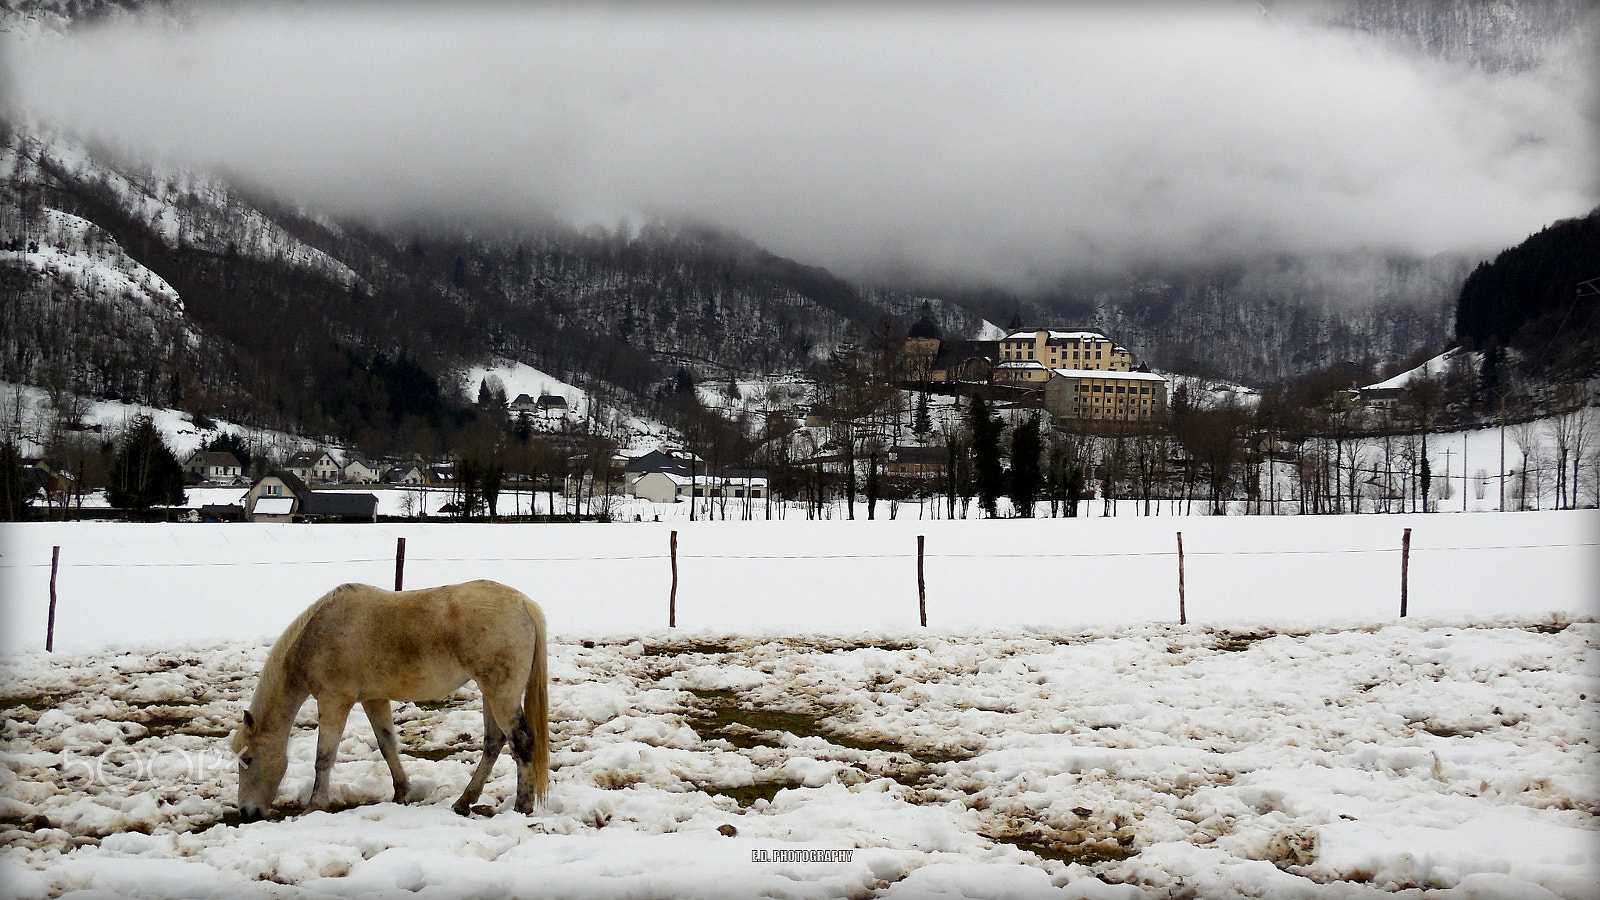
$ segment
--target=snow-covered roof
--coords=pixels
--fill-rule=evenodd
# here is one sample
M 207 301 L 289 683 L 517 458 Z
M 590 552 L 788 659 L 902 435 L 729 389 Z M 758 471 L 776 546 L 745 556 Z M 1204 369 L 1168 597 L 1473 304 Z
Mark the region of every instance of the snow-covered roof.
M 1024 340 L 1031 341 L 1035 340 L 1040 332 L 1046 333 L 1048 340 L 1065 340 L 1074 339 L 1107 340 L 1106 336 L 1096 331 L 1060 331 L 1039 329 L 1011 332 L 1002 340 Z
M 1159 382 L 1165 382 L 1165 378 L 1159 374 L 1147 372 L 1103 370 L 1066 369 L 1058 368 L 1051 370 L 1053 374 L 1069 378 L 1093 378 Z
M 658 471 L 645 472 L 640 474 L 637 481 L 641 481 L 651 477 L 661 477 L 676 485 L 686 485 L 690 483 L 691 479 L 686 473 L 682 475 L 668 471 Z M 703 482 L 705 478 L 701 478 L 700 481 Z
M 292 512 L 295 498 L 291 497 L 264 497 L 257 500 L 253 509 L 253 514 L 276 515 L 287 515 Z

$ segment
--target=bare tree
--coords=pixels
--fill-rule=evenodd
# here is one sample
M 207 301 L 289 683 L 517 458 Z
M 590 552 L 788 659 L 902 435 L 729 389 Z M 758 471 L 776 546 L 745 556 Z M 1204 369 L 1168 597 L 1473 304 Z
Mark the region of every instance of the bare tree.
M 1519 510 L 1527 510 L 1531 477 L 1531 486 L 1537 506 L 1540 490 L 1540 479 L 1537 469 L 1539 441 L 1539 431 L 1536 421 L 1530 420 L 1518 423 L 1510 428 L 1512 438 L 1521 456 L 1521 463 L 1516 472 L 1517 482 L 1514 493 L 1517 500 Z
M 1556 508 L 1574 508 L 1577 504 L 1577 490 L 1578 474 L 1588 427 L 1588 419 L 1583 390 L 1580 386 L 1567 385 L 1557 389 L 1558 412 L 1544 423 L 1553 446 L 1555 473 Z M 1570 480 L 1568 476 L 1568 462 L 1572 463 Z
M 1444 390 L 1442 383 L 1434 378 L 1420 377 L 1412 380 L 1404 390 L 1402 403 L 1409 411 L 1420 436 L 1420 449 L 1418 454 L 1419 488 L 1415 495 L 1421 499 L 1423 512 L 1429 512 L 1428 499 L 1431 487 L 1431 468 L 1427 450 L 1427 435 L 1443 402 Z

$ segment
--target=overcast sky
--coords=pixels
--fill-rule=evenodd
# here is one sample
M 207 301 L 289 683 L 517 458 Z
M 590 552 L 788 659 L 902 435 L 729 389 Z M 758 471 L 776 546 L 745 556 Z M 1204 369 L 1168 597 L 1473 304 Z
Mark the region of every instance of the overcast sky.
M 1503 248 L 1555 219 L 1583 213 L 1597 204 L 1593 77 L 1545 73 L 1492 77 L 1402 54 L 1370 39 L 1263 16 L 1252 2 L 1114 7 L 853 5 L 600 7 L 490 5 L 476 8 L 349 4 L 330 9 L 260 7 L 197 16 L 183 28 L 126 22 L 7 46 L 11 103 L 20 111 L 176 165 L 226 166 L 291 199 L 338 214 L 400 216 L 432 211 L 515 219 L 540 211 L 613 226 L 623 215 L 688 217 L 735 229 L 778 252 L 856 275 L 898 267 L 1023 285 L 1074 269 L 1103 269 L 1134 261 L 1204 260 L 1268 250 L 1340 250 L 1374 246 L 1422 253 Z

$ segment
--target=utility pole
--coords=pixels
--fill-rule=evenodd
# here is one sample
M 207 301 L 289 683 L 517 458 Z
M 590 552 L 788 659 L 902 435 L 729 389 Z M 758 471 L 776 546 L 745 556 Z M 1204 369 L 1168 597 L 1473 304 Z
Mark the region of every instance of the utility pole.
M 1500 400 L 1500 462 L 1498 511 L 1504 512 L 1505 508 L 1505 479 L 1506 475 L 1505 462 L 1505 402 L 1503 394 Z
M 1451 462 L 1452 448 L 1447 446 L 1444 451 L 1446 458 L 1446 471 L 1444 475 L 1443 490 L 1441 494 L 1441 512 L 1442 510 L 1442 501 L 1444 497 L 1448 496 L 1448 492 L 1451 486 Z

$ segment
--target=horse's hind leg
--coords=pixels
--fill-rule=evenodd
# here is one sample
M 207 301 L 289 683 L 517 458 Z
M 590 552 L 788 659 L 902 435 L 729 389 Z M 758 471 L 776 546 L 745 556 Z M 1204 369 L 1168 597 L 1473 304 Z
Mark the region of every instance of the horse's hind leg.
M 353 700 L 347 698 L 317 697 L 319 725 L 314 784 L 310 805 L 310 809 L 324 809 L 329 805 L 330 783 L 330 774 Z
M 537 784 L 534 760 L 535 745 L 533 733 L 526 719 L 522 705 L 520 691 L 514 686 L 509 691 L 485 696 L 486 718 L 488 710 L 492 709 L 501 727 L 508 734 L 517 766 L 517 790 L 514 808 L 519 813 L 532 813 L 535 799 L 543 785 Z
M 394 803 L 405 803 L 409 792 L 409 782 L 403 770 L 399 756 L 396 731 L 393 722 L 390 700 L 384 699 L 361 701 L 374 732 L 378 747 L 391 772 L 395 790 Z
M 485 696 L 483 713 L 484 717 L 484 735 L 483 756 L 465 791 L 453 806 L 454 811 L 461 815 L 467 815 L 478 798 L 505 743 L 505 734 L 497 723 L 487 698 Z

